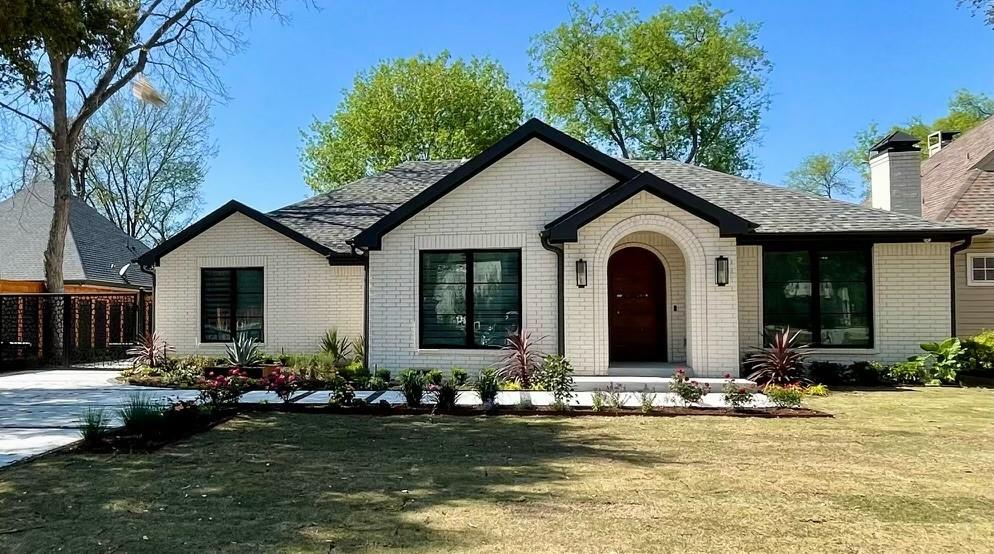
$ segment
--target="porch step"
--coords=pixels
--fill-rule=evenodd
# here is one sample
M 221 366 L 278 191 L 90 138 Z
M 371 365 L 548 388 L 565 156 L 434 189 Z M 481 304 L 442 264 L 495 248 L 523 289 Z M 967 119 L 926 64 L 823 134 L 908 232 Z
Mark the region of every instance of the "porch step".
M 574 387 L 576 391 L 586 392 L 600 390 L 604 391 L 613 388 L 619 389 L 626 392 L 640 392 L 644 390 L 654 391 L 658 393 L 669 392 L 673 379 L 669 377 L 654 377 L 614 376 L 574 376 Z M 728 380 L 717 378 L 691 378 L 696 382 L 708 385 L 713 393 L 720 393 Z M 752 390 L 757 390 L 756 382 L 745 379 L 734 379 L 736 385 Z

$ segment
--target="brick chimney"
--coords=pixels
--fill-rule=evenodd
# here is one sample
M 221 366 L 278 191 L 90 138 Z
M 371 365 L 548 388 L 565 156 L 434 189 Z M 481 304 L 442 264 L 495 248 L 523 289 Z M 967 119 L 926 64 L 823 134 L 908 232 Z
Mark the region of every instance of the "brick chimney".
M 921 217 L 922 213 L 921 177 L 920 169 L 921 157 L 918 139 L 901 131 L 895 131 L 871 147 L 870 156 L 871 207 Z

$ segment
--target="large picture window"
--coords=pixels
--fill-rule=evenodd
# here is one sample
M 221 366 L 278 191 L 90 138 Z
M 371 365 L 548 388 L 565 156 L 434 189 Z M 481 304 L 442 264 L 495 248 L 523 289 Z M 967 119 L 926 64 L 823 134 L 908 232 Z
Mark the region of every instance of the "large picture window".
M 521 325 L 521 255 L 519 250 L 421 251 L 420 256 L 420 309 L 419 344 L 421 348 L 498 348 L 504 345 L 507 336 L 519 330 Z
M 243 334 L 253 338 L 260 342 L 264 340 L 263 327 L 264 293 L 262 268 L 206 268 L 201 270 L 201 342 L 230 342 L 236 335 Z
M 763 284 L 764 330 L 768 336 L 788 326 L 793 330 L 800 331 L 799 342 L 819 347 L 871 347 L 873 343 L 872 322 L 871 254 L 868 248 L 843 250 L 814 248 L 806 249 L 764 249 Z

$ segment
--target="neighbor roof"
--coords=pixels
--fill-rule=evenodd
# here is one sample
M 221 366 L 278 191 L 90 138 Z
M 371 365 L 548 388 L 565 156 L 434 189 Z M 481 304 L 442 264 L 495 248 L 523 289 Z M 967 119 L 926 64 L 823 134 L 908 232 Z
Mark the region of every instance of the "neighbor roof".
M 96 210 L 78 198 L 71 196 L 69 202 L 69 224 L 64 252 L 63 273 L 65 282 L 73 284 L 93 284 L 128 287 L 152 287 L 151 277 L 132 264 L 122 279 L 119 271 L 134 258 L 146 252 L 148 247 L 124 232 Z M 0 279 L 39 281 L 45 281 L 44 256 L 53 214 L 54 188 L 50 182 L 40 181 L 24 188 L 0 203 Z
M 921 169 L 922 175 L 923 217 L 931 220 L 994 229 L 994 173 L 992 159 L 994 155 L 994 116 L 973 129 L 963 134 L 923 162 Z

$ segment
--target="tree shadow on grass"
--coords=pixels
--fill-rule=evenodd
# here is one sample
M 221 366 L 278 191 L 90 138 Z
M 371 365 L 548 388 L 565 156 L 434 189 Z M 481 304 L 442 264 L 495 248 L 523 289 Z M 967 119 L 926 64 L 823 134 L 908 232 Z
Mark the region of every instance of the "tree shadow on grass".
M 569 481 L 569 473 L 585 462 L 649 467 L 670 462 L 657 451 L 640 448 L 633 440 L 599 430 L 596 421 L 560 418 L 372 417 L 268 413 L 241 417 L 213 431 L 148 455 L 55 455 L 0 474 L 0 509 L 6 514 L 4 527 L 29 529 L 0 537 L 0 550 L 49 550 L 61 546 L 72 551 L 110 548 L 123 551 L 194 549 L 235 551 L 302 550 L 466 549 L 496 542 L 501 532 L 471 523 L 482 515 L 509 505 L 541 511 Z

